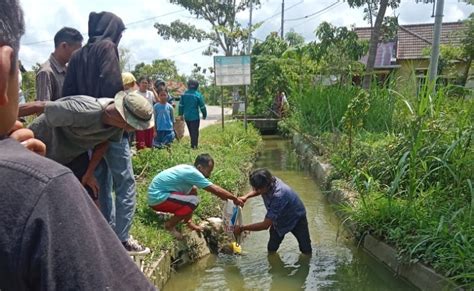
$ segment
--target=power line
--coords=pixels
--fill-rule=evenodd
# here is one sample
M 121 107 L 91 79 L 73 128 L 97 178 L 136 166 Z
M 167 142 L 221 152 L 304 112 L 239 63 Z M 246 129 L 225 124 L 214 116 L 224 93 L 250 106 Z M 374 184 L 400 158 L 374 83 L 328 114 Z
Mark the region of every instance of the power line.
M 280 16 L 281 14 L 281 9 L 279 9 L 278 12 L 268 17 L 261 21 L 257 21 L 257 22 L 261 22 L 263 23 L 277 16 Z M 297 6 L 298 5 L 302 4 L 305 1 L 303 0 L 299 2 L 290 6 L 289 7 L 284 9 L 284 11 L 287 11 Z
M 311 14 L 307 15 L 303 17 L 295 18 L 291 19 L 287 19 L 284 21 L 296 21 L 309 18 L 316 15 L 321 13 L 325 11 L 338 4 L 340 2 L 339 0 L 335 2 L 326 7 Z
M 207 45 L 207 44 L 187 51 L 184 51 L 184 52 L 169 56 L 165 57 L 162 58 L 164 59 L 169 59 L 179 56 L 184 55 L 189 53 L 203 48 L 209 45 Z
M 290 29 L 292 29 L 296 27 L 304 24 L 312 20 L 315 16 L 319 16 L 327 12 L 331 9 L 332 9 L 337 6 L 343 3 L 338 1 L 334 6 L 332 3 L 330 8 L 329 6 L 325 8 L 317 14 L 311 16 L 307 18 L 307 20 L 300 23 L 292 26 Z
M 141 23 L 145 22 L 158 18 L 163 17 L 174 14 L 179 13 L 183 11 L 185 11 L 185 9 L 180 9 L 182 10 L 179 10 L 171 12 L 161 15 L 153 17 L 143 19 L 132 22 L 125 24 L 126 27 L 135 25 Z M 50 42 L 54 41 L 54 39 L 49 39 L 51 40 L 46 40 L 38 41 L 22 44 L 24 46 L 33 45 Z M 84 36 L 86 36 L 88 34 L 86 33 L 80 33 Z

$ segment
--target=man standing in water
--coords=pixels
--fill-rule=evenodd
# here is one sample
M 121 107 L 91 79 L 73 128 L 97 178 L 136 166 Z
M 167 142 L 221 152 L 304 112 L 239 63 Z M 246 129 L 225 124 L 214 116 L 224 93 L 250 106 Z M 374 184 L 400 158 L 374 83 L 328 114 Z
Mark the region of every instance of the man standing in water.
M 305 206 L 297 194 L 291 188 L 278 178 L 273 176 L 267 169 L 257 169 L 250 174 L 249 179 L 250 184 L 254 190 L 240 198 L 245 202 L 249 198 L 258 196 L 262 196 L 267 213 L 263 221 L 247 225 L 235 226 L 234 233 L 239 236 L 243 231 L 259 231 L 269 229 L 270 236 L 267 247 L 269 253 L 273 253 L 277 251 L 286 234 L 290 232 L 294 235 L 298 242 L 300 251 L 305 254 L 311 254 L 312 251 Z

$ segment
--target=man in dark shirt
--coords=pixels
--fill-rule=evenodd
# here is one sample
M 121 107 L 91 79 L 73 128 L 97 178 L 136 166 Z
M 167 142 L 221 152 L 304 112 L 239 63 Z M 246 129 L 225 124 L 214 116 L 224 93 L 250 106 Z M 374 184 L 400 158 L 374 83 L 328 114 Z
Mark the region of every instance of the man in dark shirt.
M 66 65 L 69 61 L 74 51 L 80 48 L 82 45 L 83 38 L 80 32 L 73 28 L 68 27 L 64 27 L 56 33 L 54 39 L 55 49 L 46 62 L 42 64 L 36 76 L 36 100 L 41 101 L 54 101 L 62 97 L 62 90 L 67 68 Z
M 262 196 L 267 212 L 266 216 L 262 222 L 246 225 L 236 226 L 234 232 L 237 236 L 243 231 L 257 231 L 269 229 L 270 236 L 267 248 L 269 253 L 273 253 L 277 251 L 286 233 L 291 232 L 296 238 L 299 244 L 300 251 L 305 254 L 311 254 L 312 250 L 305 208 L 301 200 L 298 196 L 290 187 L 274 176 L 266 169 L 257 169 L 250 174 L 249 180 L 253 190 L 241 198 L 244 202 L 249 198 L 258 196 Z
M 18 105 L 18 72 L 17 61 L 20 38 L 24 31 L 23 13 L 17 0 L 1 0 L 0 5 L 0 197 L 1 201 L 0 206 L 0 290 L 155 290 L 131 259 L 89 198 L 81 194 L 84 190 L 71 171 L 57 163 L 24 148 L 35 141 L 30 138 L 20 143 L 7 135 L 17 119 Z

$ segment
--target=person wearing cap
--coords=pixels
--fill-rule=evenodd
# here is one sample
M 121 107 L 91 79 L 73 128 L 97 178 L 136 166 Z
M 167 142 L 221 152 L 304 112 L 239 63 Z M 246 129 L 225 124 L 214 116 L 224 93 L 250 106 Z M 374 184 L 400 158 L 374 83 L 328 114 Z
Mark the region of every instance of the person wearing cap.
M 186 123 L 190 135 L 191 141 L 191 148 L 196 149 L 198 146 L 200 119 L 199 110 L 201 111 L 203 120 L 207 118 L 207 111 L 202 94 L 198 91 L 199 83 L 195 80 L 189 80 L 187 84 L 188 89 L 181 97 L 179 105 L 179 109 L 178 118 L 183 119 Z
M 152 128 L 154 126 L 153 109 L 146 99 L 134 92 L 127 92 L 121 91 L 113 98 L 92 98 L 88 96 L 73 96 L 60 98 L 56 101 L 36 101 L 23 104 L 19 106 L 19 117 L 35 114 L 41 114 L 29 126 L 36 137 L 46 145 L 46 157 L 51 159 L 70 168 L 83 185 L 89 187 L 89 193 L 94 200 L 98 199 L 98 185 L 93 172 L 106 151 L 109 141 L 117 141 L 121 139 L 124 130 L 129 131 Z M 70 164 L 74 159 L 90 150 L 94 149 L 89 163 L 83 167 Z
M 119 91 L 123 90 L 118 50 L 118 46 L 122 36 L 125 26 L 121 18 L 110 12 L 90 12 L 88 23 L 88 32 L 89 38 L 87 44 L 76 52 L 70 59 L 63 88 L 63 96 L 85 95 L 97 98 L 113 98 Z M 125 248 L 131 254 L 141 254 L 148 250 L 129 235 L 136 206 L 136 185 L 132 165 L 128 133 L 126 131 L 120 140 L 110 142 L 104 157 L 97 167 L 95 174 L 99 187 L 100 210 L 115 232 Z M 87 153 L 73 163 L 88 163 Z M 112 193 L 112 189 L 115 193 L 115 198 Z
M 124 91 L 133 91 L 137 89 L 136 79 L 135 78 L 133 74 L 129 72 L 123 72 L 122 74 L 123 88 Z M 135 140 L 135 132 L 133 131 L 128 133 L 128 137 L 129 147 L 133 146 L 132 145 Z
M 158 91 L 160 88 L 161 87 L 166 88 L 167 94 L 167 103 L 168 103 L 174 107 L 175 107 L 175 101 L 174 103 L 175 98 L 169 92 L 167 88 L 167 85 L 165 81 L 161 79 L 157 79 L 154 83 L 154 85 L 152 88 L 153 91 L 156 97 L 156 102 L 159 102 L 158 97 Z
M 136 79 L 132 73 L 128 72 L 123 72 L 122 75 L 123 89 L 124 91 L 131 90 L 136 90 Z

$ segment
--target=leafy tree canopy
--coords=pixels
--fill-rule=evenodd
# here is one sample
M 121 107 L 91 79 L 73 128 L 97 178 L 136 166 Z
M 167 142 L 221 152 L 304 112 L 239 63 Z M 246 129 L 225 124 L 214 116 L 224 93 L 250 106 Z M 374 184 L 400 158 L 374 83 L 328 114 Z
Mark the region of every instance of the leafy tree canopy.
M 364 41 L 359 41 L 356 33 L 344 27 L 337 27 L 325 22 L 324 22 L 316 29 L 315 34 L 319 41 L 319 42 L 311 42 L 312 50 L 312 57 L 317 61 L 324 60 L 335 66 L 344 65 L 344 62 L 357 61 L 366 53 L 367 47 L 367 43 Z
M 179 75 L 177 68 L 174 61 L 167 59 L 157 59 L 153 60 L 151 64 L 140 63 L 136 65 L 134 70 L 132 72 L 137 79 L 143 76 L 150 77 L 157 79 L 181 81 L 184 80 L 184 76 Z
M 244 53 L 247 43 L 249 33 L 259 27 L 261 23 L 254 25 L 249 29 L 244 29 L 236 19 L 236 14 L 247 9 L 251 2 L 257 9 L 260 5 L 260 0 L 218 0 L 170 0 L 171 3 L 179 5 L 187 10 L 198 19 L 204 19 L 213 26 L 210 31 L 202 30 L 191 24 L 187 24 L 177 20 L 168 25 L 164 24 L 156 23 L 155 26 L 159 35 L 166 39 L 172 38 L 177 41 L 196 39 L 199 43 L 204 40 L 210 40 L 210 44 L 203 54 L 211 55 L 217 52 L 220 47 L 227 56 Z
M 290 31 L 285 34 L 285 39 L 289 45 L 294 47 L 303 45 L 305 42 L 305 40 L 303 36 L 297 33 L 292 29 Z

